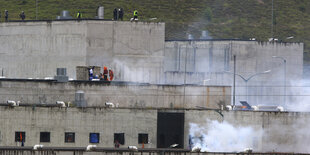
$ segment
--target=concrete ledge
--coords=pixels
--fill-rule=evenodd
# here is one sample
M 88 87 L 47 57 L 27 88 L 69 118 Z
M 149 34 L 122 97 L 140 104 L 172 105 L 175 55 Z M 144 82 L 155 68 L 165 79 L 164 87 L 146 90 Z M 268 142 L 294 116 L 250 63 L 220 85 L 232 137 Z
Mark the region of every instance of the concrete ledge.
M 142 154 L 144 153 L 153 154 L 159 154 L 163 153 L 165 154 L 174 155 L 179 154 L 177 155 L 190 154 L 199 154 L 206 155 L 210 154 L 215 155 L 234 155 L 243 154 L 270 155 L 268 154 L 277 155 L 292 155 L 297 153 L 285 152 L 255 152 L 251 153 L 239 152 L 191 152 L 190 150 L 186 149 L 172 149 L 150 148 L 146 148 L 144 149 L 139 149 L 136 151 Z M 91 153 L 91 152 L 112 153 L 121 153 L 130 154 L 130 152 L 134 152 L 126 148 L 112 148 L 98 147 L 95 149 L 90 151 L 86 151 L 86 147 L 43 147 L 43 148 L 33 152 L 39 152 L 43 153 L 44 152 L 48 154 L 60 154 L 66 152 L 72 152 L 73 154 L 77 151 L 78 151 L 82 154 L 88 154 L 87 152 Z M 0 153 L 3 153 L 3 151 L 8 151 L 13 155 L 23 153 L 25 153 L 29 151 L 33 151 L 33 147 L 16 147 L 0 146 Z M 303 153 L 298 153 L 298 155 L 307 155 L 309 154 Z M 14 151 L 15 152 L 10 152 L 10 151 Z

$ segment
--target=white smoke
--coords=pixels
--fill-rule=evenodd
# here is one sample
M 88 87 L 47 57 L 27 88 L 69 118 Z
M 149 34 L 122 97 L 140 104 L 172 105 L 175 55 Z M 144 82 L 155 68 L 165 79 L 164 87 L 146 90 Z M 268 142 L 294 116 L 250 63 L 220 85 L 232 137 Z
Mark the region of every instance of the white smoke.
M 259 150 L 258 145 L 258 138 L 261 138 L 263 131 L 261 130 L 255 130 L 251 127 L 240 127 L 234 126 L 226 121 L 220 122 L 213 120 L 214 121 L 207 120 L 208 125 L 204 126 L 199 125 L 194 123 L 190 123 L 190 129 L 189 131 L 191 139 L 192 147 L 197 147 L 201 148 L 201 151 L 220 152 L 238 152 L 242 151 L 246 148 L 251 148 L 254 150 Z
M 155 77 L 152 78 L 150 75 L 150 69 L 144 67 L 144 65 L 147 63 L 143 60 L 139 60 L 131 64 L 129 64 L 125 61 L 122 61 L 118 59 L 113 59 L 113 61 L 112 63 L 115 69 L 116 74 L 115 77 L 116 81 L 126 81 L 143 83 L 147 83 L 154 82 Z
M 310 81 L 306 80 L 301 80 L 303 81 L 291 81 L 289 86 L 288 89 L 287 94 L 288 98 L 287 103 L 286 109 L 287 107 L 287 111 L 292 111 L 305 112 L 309 112 L 310 110 L 310 86 L 309 88 Z
M 247 148 L 252 148 L 254 152 L 282 152 L 305 153 L 310 153 L 310 133 L 308 132 L 310 128 L 310 119 L 308 113 L 299 113 L 293 112 L 291 113 L 283 113 L 278 115 L 278 117 L 272 116 L 268 116 L 263 118 L 265 121 L 258 123 L 256 127 L 250 126 L 237 126 L 226 121 L 220 122 L 216 120 L 209 120 L 205 123 L 198 124 L 194 123 L 189 123 L 189 144 L 190 148 L 201 148 L 201 151 L 214 152 L 239 152 L 243 151 Z

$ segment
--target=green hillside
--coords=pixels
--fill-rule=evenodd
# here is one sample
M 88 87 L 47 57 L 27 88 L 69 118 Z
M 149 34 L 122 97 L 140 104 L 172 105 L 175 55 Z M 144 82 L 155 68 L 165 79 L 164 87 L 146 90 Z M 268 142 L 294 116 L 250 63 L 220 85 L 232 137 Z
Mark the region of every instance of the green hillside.
M 104 6 L 106 19 L 112 19 L 112 12 L 114 8 L 122 7 L 125 11 L 124 20 L 129 20 L 135 7 L 139 12 L 139 19 L 143 21 L 148 21 L 152 18 L 157 18 L 154 22 L 166 22 L 166 39 L 185 39 L 188 34 L 193 34 L 195 38 L 199 38 L 202 30 L 208 30 L 210 36 L 215 39 L 226 39 L 235 38 L 244 39 L 255 38 L 260 41 L 265 41 L 272 36 L 271 26 L 272 20 L 271 16 L 272 0 L 113 0 L 115 1 L 107 0 L 37 0 L 37 7 L 38 13 L 37 19 L 55 19 L 61 10 L 69 10 L 73 18 L 78 10 L 81 10 L 84 18 L 93 18 L 96 14 L 96 10 L 98 6 Z M 274 0 L 274 37 L 285 42 L 305 42 L 305 52 L 310 52 L 310 0 Z M 26 19 L 36 19 L 36 0 L 0 0 L 1 21 L 4 20 L 3 14 L 5 9 L 9 10 L 11 20 L 17 20 L 20 12 L 24 10 L 26 14 Z M 295 37 L 292 39 L 285 39 L 291 36 Z

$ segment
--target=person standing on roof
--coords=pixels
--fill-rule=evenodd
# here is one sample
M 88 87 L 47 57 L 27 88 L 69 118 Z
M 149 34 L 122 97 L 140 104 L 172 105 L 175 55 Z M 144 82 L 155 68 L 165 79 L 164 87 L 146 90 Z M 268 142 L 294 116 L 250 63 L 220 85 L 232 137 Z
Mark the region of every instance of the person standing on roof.
M 89 70 L 89 80 L 91 81 L 93 78 L 94 67 L 91 67 Z
M 111 68 L 109 68 L 109 79 L 107 80 L 112 81 L 114 77 L 114 74 Z
M 116 140 L 114 142 L 114 146 L 115 148 L 119 148 L 120 147 L 120 143 Z
M 108 70 L 106 66 L 104 66 L 103 69 L 103 77 L 104 81 L 108 81 Z
M 123 8 L 120 8 L 119 11 L 119 19 L 122 20 L 123 20 L 123 14 L 124 16 Z
M 23 22 L 25 18 L 26 17 L 24 11 L 22 11 L 19 16 L 20 16 L 20 17 L 22 20 Z
M 118 17 L 118 10 L 115 8 L 113 12 L 113 19 L 116 20 L 118 19 L 117 15 Z
M 76 17 L 78 18 L 76 19 L 81 19 L 82 18 L 82 14 L 79 10 Z
M 133 17 L 134 15 L 133 20 L 138 20 L 138 11 L 136 10 L 134 10 Z
M 9 15 L 7 10 L 5 10 L 5 21 L 8 22 L 8 17 Z

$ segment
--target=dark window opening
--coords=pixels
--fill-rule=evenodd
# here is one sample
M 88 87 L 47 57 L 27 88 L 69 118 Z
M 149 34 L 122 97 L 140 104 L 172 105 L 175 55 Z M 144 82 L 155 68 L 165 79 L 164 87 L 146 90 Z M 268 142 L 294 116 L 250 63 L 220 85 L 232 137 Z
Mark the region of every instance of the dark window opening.
M 138 143 L 141 144 L 147 144 L 148 142 L 148 134 L 142 133 L 140 134 L 138 134 Z
M 40 142 L 50 142 L 50 132 L 40 132 Z
M 92 143 L 99 143 L 100 135 L 99 133 L 90 133 L 89 138 L 89 142 Z
M 75 141 L 75 133 L 71 132 L 66 132 L 65 135 L 65 142 L 68 143 L 74 143 Z
M 125 140 L 124 133 L 114 133 L 114 143 L 118 142 L 119 144 L 124 145 L 125 144 Z
M 25 142 L 26 140 L 26 136 L 25 132 L 22 132 L 19 131 L 15 132 L 15 142 Z
M 173 146 L 176 144 L 175 148 L 183 148 L 184 144 L 183 138 L 184 140 L 184 113 L 176 113 L 162 112 L 158 112 L 157 127 L 157 147 L 160 148 L 168 148 Z
M 160 147 L 165 146 L 166 146 L 165 139 L 165 135 L 164 134 L 160 134 L 159 137 L 159 142 L 158 143 L 162 146 Z

